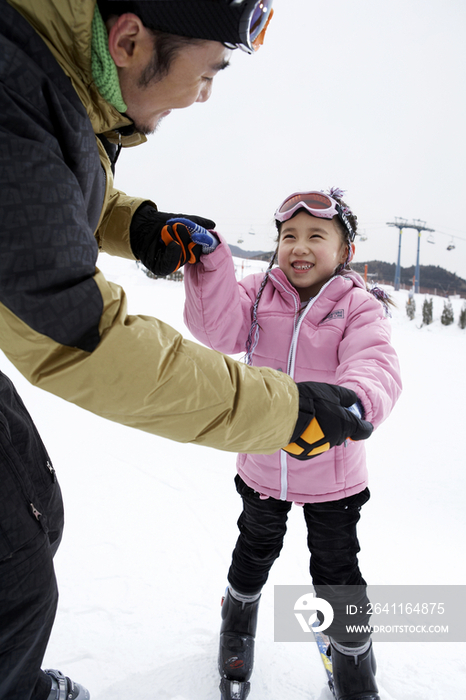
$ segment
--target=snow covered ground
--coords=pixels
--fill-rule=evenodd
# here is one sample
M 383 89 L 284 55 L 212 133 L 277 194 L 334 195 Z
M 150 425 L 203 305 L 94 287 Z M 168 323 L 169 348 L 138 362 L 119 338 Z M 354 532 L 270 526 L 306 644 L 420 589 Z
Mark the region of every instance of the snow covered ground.
M 235 455 L 204 448 L 174 443 L 105 421 L 32 387 L 2 356 L 1 367 L 12 378 L 35 419 L 57 469 L 64 496 L 67 520 L 64 540 L 55 560 L 61 595 L 56 623 L 44 665 L 57 668 L 90 688 L 92 700 L 219 700 L 216 660 L 221 597 L 235 540 L 240 501 L 234 489 Z M 466 584 L 464 553 L 466 475 L 464 451 L 466 376 L 466 331 L 456 325 L 462 300 L 453 300 L 455 324 L 446 328 L 439 323 L 444 300 L 434 297 L 434 324 L 421 328 L 422 296 L 416 296 L 417 319 L 409 321 L 404 310 L 408 292 L 393 293 L 398 306 L 393 315 L 393 340 L 402 364 L 404 392 L 390 419 L 367 442 L 373 499 L 364 507 L 359 531 L 362 548 L 360 563 L 366 579 L 372 584 Z M 309 580 L 305 528 L 299 507 L 292 509 L 284 551 L 272 570 L 261 604 L 251 700 L 330 700 L 323 669 L 314 644 L 273 642 L 273 584 L 307 584 Z M 376 649 L 381 700 L 463 700 L 466 696 L 466 644 L 438 643 L 379 643 Z M 164 280 L 148 280 L 134 263 L 102 256 L 98 264 L 110 279 L 125 286 L 131 312 L 158 316 L 188 335 L 182 320 L 184 285 Z

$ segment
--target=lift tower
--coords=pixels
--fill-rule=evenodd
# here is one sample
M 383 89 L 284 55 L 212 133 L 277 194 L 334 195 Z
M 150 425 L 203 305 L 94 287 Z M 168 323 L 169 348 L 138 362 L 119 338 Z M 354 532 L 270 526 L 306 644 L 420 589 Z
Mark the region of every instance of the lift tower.
M 410 224 L 406 219 L 395 217 L 395 222 L 387 222 L 387 225 L 395 227 L 399 229 L 398 259 L 395 274 L 394 287 L 395 291 L 398 291 L 400 287 L 400 272 L 401 268 L 400 264 L 401 258 L 401 238 L 403 229 L 412 229 L 417 230 L 418 234 L 417 251 L 417 255 L 415 271 L 415 287 L 414 291 L 418 294 L 420 283 L 420 243 L 421 231 L 433 232 L 434 230 L 426 226 L 426 222 L 415 218 Z

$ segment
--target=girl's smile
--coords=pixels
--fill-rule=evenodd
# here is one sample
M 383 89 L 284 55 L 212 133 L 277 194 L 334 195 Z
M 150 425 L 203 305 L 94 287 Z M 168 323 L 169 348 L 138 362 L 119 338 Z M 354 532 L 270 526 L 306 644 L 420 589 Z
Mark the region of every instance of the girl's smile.
M 313 265 L 309 263 L 294 262 L 293 264 L 292 262 L 292 267 L 297 271 L 301 271 L 305 272 L 310 269 L 311 269 Z

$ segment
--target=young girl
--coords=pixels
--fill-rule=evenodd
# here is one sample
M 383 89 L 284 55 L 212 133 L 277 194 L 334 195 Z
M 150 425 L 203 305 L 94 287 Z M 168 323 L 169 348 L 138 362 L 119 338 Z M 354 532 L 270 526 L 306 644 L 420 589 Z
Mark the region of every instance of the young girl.
M 220 236 L 217 248 L 185 271 L 186 302 L 185 323 L 198 340 L 223 353 L 234 354 L 246 350 L 246 361 L 251 365 L 268 366 L 290 374 L 296 382 L 311 381 L 353 389 L 359 400 L 353 408 L 376 427 L 388 416 L 401 391 L 398 361 L 391 343 L 384 293 L 370 294 L 360 276 L 348 267 L 354 254 L 357 219 L 342 199 L 343 192 L 333 187 L 328 194 L 321 192 L 300 192 L 287 197 L 274 213 L 278 234 L 277 247 L 266 274 L 253 274 L 237 283 L 230 248 Z M 228 697 L 228 681 L 238 681 L 246 698 L 253 662 L 254 642 L 260 594 L 271 567 L 282 548 L 288 514 L 293 502 L 302 506 L 308 532 L 311 577 L 318 597 L 329 600 L 336 616 L 329 630 L 336 697 L 340 700 L 376 700 L 375 663 L 369 631 L 353 636 L 346 634 L 346 624 L 368 624 L 366 586 L 358 565 L 359 545 L 356 532 L 361 507 L 369 498 L 364 442 L 347 442 L 330 450 L 324 444 L 310 461 L 300 461 L 298 443 L 271 455 L 239 454 L 237 461 L 236 487 L 243 500 L 243 510 L 238 521 L 239 535 L 228 576 L 229 585 L 222 608 L 219 666 L 223 681 L 224 697 Z M 356 605 L 361 614 L 346 619 L 345 610 L 348 602 Z

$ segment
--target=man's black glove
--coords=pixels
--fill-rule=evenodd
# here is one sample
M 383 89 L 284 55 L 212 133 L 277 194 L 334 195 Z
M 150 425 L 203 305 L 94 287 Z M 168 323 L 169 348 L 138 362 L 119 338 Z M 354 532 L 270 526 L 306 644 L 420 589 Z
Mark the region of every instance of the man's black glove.
M 366 439 L 371 435 L 373 428 L 371 423 L 361 419 L 349 409 L 359 402 L 355 392 L 342 386 L 316 382 L 302 382 L 297 384 L 299 395 L 299 411 L 297 423 L 289 445 L 283 448 L 287 453 L 300 460 L 310 459 L 335 446 L 340 445 L 348 438 L 355 441 Z
M 130 228 L 130 242 L 133 253 L 154 275 L 167 276 L 187 263 L 194 263 L 198 261 L 202 252 L 202 245 L 195 243 L 192 239 L 187 226 L 180 222 L 172 223 L 166 223 L 171 219 L 181 218 L 188 219 L 206 229 L 215 229 L 215 222 L 198 216 L 159 212 L 150 203 L 144 203 L 137 210 L 133 216 Z

